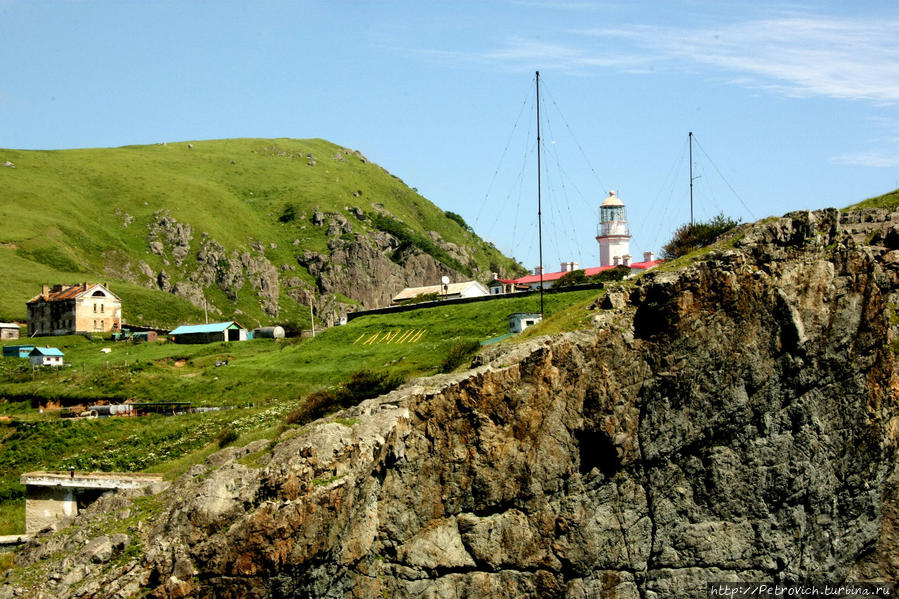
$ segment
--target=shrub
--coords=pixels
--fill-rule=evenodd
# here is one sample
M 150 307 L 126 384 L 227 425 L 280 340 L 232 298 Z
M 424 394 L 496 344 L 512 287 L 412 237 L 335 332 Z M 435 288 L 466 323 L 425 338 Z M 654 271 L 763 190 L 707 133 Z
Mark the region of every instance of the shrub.
M 476 339 L 455 344 L 451 347 L 447 356 L 443 361 L 440 368 L 440 372 L 445 373 L 451 372 L 463 364 L 469 361 L 470 357 L 480 349 L 480 344 Z
M 584 270 L 581 269 L 568 272 L 563 275 L 553 284 L 553 288 L 559 289 L 589 283 L 588 278 Z
M 278 221 L 282 223 L 288 223 L 294 221 L 296 218 L 296 208 L 292 204 L 288 204 L 284 209 L 281 214 L 278 218 Z
M 466 222 L 461 215 L 458 214 L 451 211 L 445 211 L 445 216 L 450 219 L 458 223 L 463 229 L 467 231 L 472 232 L 471 228 Z
M 619 281 L 630 275 L 630 267 L 621 265 L 611 269 L 603 271 L 593 276 L 588 278 L 588 283 L 600 282 Z
M 721 235 L 739 224 L 739 219 L 735 220 L 725 216 L 721 213 L 710 220 L 705 222 L 697 222 L 693 224 L 684 224 L 675 231 L 673 237 L 662 249 L 662 258 L 667 259 L 673 259 L 687 254 L 697 249 L 710 245 Z
M 237 432 L 231 428 L 222 430 L 217 436 L 216 440 L 219 447 L 223 448 L 229 445 L 237 440 L 239 436 Z

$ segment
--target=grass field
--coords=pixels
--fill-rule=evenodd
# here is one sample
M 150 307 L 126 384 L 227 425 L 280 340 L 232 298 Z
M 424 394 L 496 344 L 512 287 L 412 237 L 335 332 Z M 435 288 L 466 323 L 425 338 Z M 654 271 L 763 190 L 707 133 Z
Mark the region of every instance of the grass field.
M 174 476 L 218 448 L 216 439 L 225 429 L 237 432 L 242 444 L 254 438 L 274 438 L 286 414 L 298 407 L 309 392 L 342 384 L 361 369 L 410 377 L 436 373 L 454 345 L 494 338 L 508 331 L 508 314 L 539 311 L 539 298 L 530 296 L 360 317 L 343 326 L 326 329 L 313 339 L 256 340 L 202 345 L 180 345 L 168 342 L 136 344 L 75 336 L 40 338 L 37 342 L 64 350 L 67 367 L 32 369 L 25 359 L 0 358 L 0 416 L 7 417 L 0 424 L 0 534 L 22 533 L 24 522 L 24 490 L 17 480 L 22 472 L 40 469 L 126 471 L 152 471 Z M 222 411 L 184 415 L 71 420 L 59 418 L 59 410 L 47 409 L 42 413 L 35 408 L 108 401 L 190 401 L 197 405 L 238 407 Z M 584 325 L 585 306 L 601 293 L 598 289 L 545 295 L 546 322 L 534 332 L 564 330 Z M 216 367 L 216 362 L 226 362 L 228 366 Z
M 307 250 L 328 253 L 326 227 L 309 223 L 314 211 L 341 214 L 358 232 L 372 229 L 371 219 L 359 220 L 352 211 L 355 207 L 368 214 L 383 209 L 408 230 L 411 239 L 427 245 L 430 231 L 436 231 L 446 241 L 468 248 L 472 263 L 493 270 L 515 268 L 514 263 L 397 178 L 353 151 L 320 139 L 230 139 L 97 149 L 50 151 L 0 150 L 17 167 L 0 169 L 0 216 L 7 225 L 0 233 L 0 265 L 5 275 L 0 293 L 0 321 L 25 319 L 25 301 L 39 292 L 41 283 L 108 282 L 122 299 L 125 322 L 171 326 L 197 318 L 198 309 L 179 297 L 143 286 L 154 280 L 141 272 L 141 261 L 155 274 L 163 270 L 174 280 L 186 280 L 187 267 L 206 238 L 219 242 L 227 253 L 261 247 L 271 264 L 296 266 L 296 254 Z M 148 251 L 149 224 L 162 212 L 191 227 L 189 257 L 180 268 L 171 254 L 157 255 Z M 251 285 L 246 284 L 233 302 L 213 284 L 206 286 L 207 300 L 229 318 L 236 316 L 245 325 L 268 322 Z M 279 298 L 280 318 L 284 321 L 308 322 L 308 306 L 302 306 L 282 292 Z M 282 273 L 284 277 L 298 276 L 309 284 L 315 280 L 302 268 Z

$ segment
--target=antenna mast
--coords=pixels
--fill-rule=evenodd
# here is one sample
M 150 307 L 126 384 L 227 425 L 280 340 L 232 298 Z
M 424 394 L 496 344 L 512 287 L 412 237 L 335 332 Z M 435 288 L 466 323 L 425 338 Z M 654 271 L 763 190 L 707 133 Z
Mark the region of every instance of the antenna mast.
M 689 165 L 690 187 L 690 220 L 691 228 L 694 224 L 693 209 L 693 182 L 694 180 L 692 170 L 693 163 L 692 162 L 692 131 L 690 131 L 688 135 L 689 141 Z
M 542 217 L 541 194 L 541 156 L 540 113 L 539 76 L 539 71 L 536 71 L 536 105 L 537 127 L 537 153 L 538 217 L 538 234 L 539 256 L 540 297 L 540 307 L 541 321 L 544 315 L 543 280 L 543 275 L 542 238 Z

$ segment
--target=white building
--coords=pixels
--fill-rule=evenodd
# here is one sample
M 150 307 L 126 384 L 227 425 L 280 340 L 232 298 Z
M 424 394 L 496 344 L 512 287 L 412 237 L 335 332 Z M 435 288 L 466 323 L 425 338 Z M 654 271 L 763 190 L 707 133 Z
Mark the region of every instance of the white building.
M 407 302 L 421 296 L 427 296 L 435 294 L 438 300 L 448 299 L 465 298 L 485 296 L 489 294 L 488 290 L 484 285 L 477 281 L 468 281 L 457 283 L 449 283 L 445 285 L 434 285 L 422 287 L 406 288 L 392 298 L 392 304 L 395 305 Z
M 626 207 L 612 189 L 607 197 L 600 206 L 600 221 L 596 238 L 600 247 L 600 266 L 616 266 L 621 265 L 630 266 L 631 258 L 629 246 L 630 236 L 626 213 Z

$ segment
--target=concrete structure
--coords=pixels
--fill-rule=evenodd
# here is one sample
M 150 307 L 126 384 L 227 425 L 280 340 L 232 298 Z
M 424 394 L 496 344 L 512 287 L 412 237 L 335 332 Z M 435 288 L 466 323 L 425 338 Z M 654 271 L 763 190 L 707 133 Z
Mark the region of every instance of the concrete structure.
M 28 358 L 31 352 L 36 347 L 33 345 L 4 345 L 2 355 L 5 357 L 9 357 Z
M 600 220 L 596 238 L 600 247 L 600 266 L 613 266 L 622 265 L 629 266 L 631 259 L 629 246 L 630 236 L 626 213 L 626 208 L 624 204 L 612 189 L 600 207 Z
M 0 340 L 14 339 L 18 339 L 20 337 L 20 333 L 19 326 L 14 323 L 6 323 L 0 322 Z
M 244 341 L 248 339 L 247 330 L 235 321 L 194 325 L 182 325 L 171 331 L 169 335 L 174 338 L 176 343 L 193 344 L 209 343 L 227 341 Z
M 121 300 L 110 292 L 106 284 L 85 284 L 44 286 L 40 294 L 27 302 L 28 316 L 28 336 L 66 335 L 77 333 L 111 332 L 121 330 Z
M 434 285 L 421 287 L 405 288 L 402 291 L 392 298 L 392 305 L 398 305 L 423 295 L 437 294 L 438 299 L 448 299 L 478 297 L 488 295 L 489 291 L 484 285 L 477 281 L 467 281 L 458 283 L 450 283 L 446 285 Z
M 57 348 L 47 347 L 35 347 L 29 354 L 29 360 L 33 366 L 63 366 L 63 361 L 64 355 L 62 351 Z
M 514 313 L 509 316 L 510 333 L 519 333 L 523 331 L 528 327 L 542 321 L 542 316 L 538 313 Z
M 113 492 L 118 489 L 135 489 L 162 482 L 162 475 L 133 473 L 125 474 L 112 473 L 32 472 L 21 475 L 20 481 L 26 488 L 26 534 L 33 534 L 54 526 L 61 519 L 74 516 L 101 496 Z

